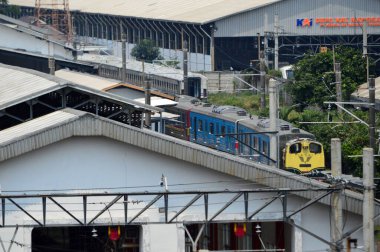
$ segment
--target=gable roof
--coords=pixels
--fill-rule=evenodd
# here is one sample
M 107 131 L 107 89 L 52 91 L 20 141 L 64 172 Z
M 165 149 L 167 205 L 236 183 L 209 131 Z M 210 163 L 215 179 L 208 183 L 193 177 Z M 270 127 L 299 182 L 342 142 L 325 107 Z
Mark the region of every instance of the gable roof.
M 112 0 L 108 1 L 94 0 L 83 0 L 81 1 L 70 1 L 70 10 L 98 14 L 106 14 L 120 16 L 140 18 L 183 22 L 196 23 L 202 24 L 210 22 L 229 16 L 250 10 L 259 8 L 282 0 L 194 0 L 144 0 L 140 1 L 130 0 Z M 35 1 L 31 0 L 8 0 L 9 4 L 30 7 L 35 7 Z
M 100 136 L 115 140 L 163 155 L 224 173 L 274 188 L 289 188 L 293 189 L 316 188 L 329 188 L 327 184 L 265 165 L 257 163 L 235 156 L 192 143 L 155 132 L 134 127 L 92 114 L 71 109 L 64 109 L 4 130 L 0 132 L 0 163 L 8 160 L 74 136 Z M 362 214 L 363 196 L 358 193 L 346 190 L 344 194 L 346 199 L 345 209 L 353 213 Z M 316 196 L 317 192 L 308 191 L 297 193 L 299 196 L 311 199 Z M 319 201 L 330 206 L 330 197 L 326 197 Z M 380 214 L 380 204 L 375 205 L 375 214 Z
M 162 112 L 162 109 L 155 107 L 116 95 L 104 92 L 100 90 L 58 78 L 54 76 L 36 71 L 12 66 L 0 64 L 0 110 L 2 110 L 9 107 L 29 100 L 42 95 L 67 87 L 69 87 L 106 98 L 144 109 L 157 112 Z
M 46 28 L 42 28 L 35 25 L 32 25 L 22 21 L 0 14 L 0 25 L 6 27 L 10 28 L 8 29 L 13 29 L 19 32 L 25 33 L 40 39 L 48 41 L 62 46 L 69 50 L 76 51 L 71 45 L 67 44 L 63 34 L 58 31 L 54 31 L 57 33 L 53 35 L 52 31 Z

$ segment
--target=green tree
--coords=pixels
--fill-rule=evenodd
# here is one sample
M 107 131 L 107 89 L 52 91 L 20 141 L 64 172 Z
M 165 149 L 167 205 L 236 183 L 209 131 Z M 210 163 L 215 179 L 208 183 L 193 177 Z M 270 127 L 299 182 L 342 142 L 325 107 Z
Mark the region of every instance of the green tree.
M 148 62 L 151 62 L 156 59 L 161 59 L 160 54 L 159 48 L 155 46 L 153 41 L 148 39 L 142 39 L 137 45 L 132 48 L 131 54 L 132 56 L 139 60 L 144 60 Z
M 16 15 L 20 13 L 20 8 L 18 6 L 10 5 L 8 4 L 8 0 L 0 0 L 0 14 L 11 14 Z
M 6 9 L 8 6 L 8 0 L 0 0 L 0 14 L 4 14 Z
M 303 59 L 298 62 L 294 67 L 295 81 L 287 86 L 288 92 L 292 95 L 294 103 L 299 103 L 304 104 L 303 108 L 311 104 L 317 104 L 322 107 L 324 101 L 336 100 L 335 86 L 330 84 L 335 82 L 335 76 L 333 70 L 333 52 L 330 50 L 325 53 L 309 53 L 305 55 Z M 350 95 L 355 89 L 359 85 L 366 81 L 366 62 L 362 55 L 362 51 L 348 47 L 340 46 L 335 49 L 335 61 L 341 63 L 342 81 L 342 96 L 343 100 L 349 100 Z

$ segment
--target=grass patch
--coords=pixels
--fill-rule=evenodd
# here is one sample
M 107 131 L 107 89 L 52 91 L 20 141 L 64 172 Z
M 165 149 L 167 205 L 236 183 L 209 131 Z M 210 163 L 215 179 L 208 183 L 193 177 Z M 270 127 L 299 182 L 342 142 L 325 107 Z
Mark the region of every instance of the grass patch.
M 242 92 L 234 94 L 226 93 L 209 94 L 208 97 L 208 102 L 217 105 L 228 105 L 240 107 L 245 109 L 248 113 L 256 115 L 258 115 L 261 113 L 260 108 L 260 96 L 258 95 L 252 94 L 252 92 Z

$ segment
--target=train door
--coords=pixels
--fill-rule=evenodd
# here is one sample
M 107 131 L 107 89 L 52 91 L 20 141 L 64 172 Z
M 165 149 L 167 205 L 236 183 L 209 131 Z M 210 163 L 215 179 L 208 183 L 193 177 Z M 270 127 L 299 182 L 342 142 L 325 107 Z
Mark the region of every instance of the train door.
M 193 139 L 191 140 L 196 141 L 197 141 L 197 133 L 198 129 L 197 118 L 195 115 L 192 119 L 193 119 L 193 129 L 192 127 L 193 133 Z
M 220 134 L 219 139 L 219 145 L 218 149 L 226 151 L 227 147 L 227 136 L 224 136 L 225 133 L 226 135 L 226 127 L 222 122 L 222 126 L 221 124 L 219 133 Z
M 197 126 L 197 137 L 196 142 L 201 143 L 199 144 L 204 144 L 205 138 L 204 134 L 205 128 L 205 122 L 202 117 L 198 117 L 197 122 L 198 123 Z
M 191 77 L 189 78 L 188 79 L 188 86 L 189 96 L 191 96 L 199 98 L 201 97 L 201 79 L 198 77 Z

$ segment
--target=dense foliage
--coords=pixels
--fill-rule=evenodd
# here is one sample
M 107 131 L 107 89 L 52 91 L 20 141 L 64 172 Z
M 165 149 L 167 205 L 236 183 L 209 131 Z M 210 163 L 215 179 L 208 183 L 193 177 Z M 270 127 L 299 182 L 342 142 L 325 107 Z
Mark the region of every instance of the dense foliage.
M 20 8 L 18 6 L 10 5 L 8 4 L 8 0 L 0 0 L 0 14 L 13 14 L 15 15 L 20 13 Z
M 333 50 L 329 50 L 325 53 L 310 53 L 308 54 L 294 66 L 295 81 L 286 87 L 293 97 L 294 104 L 303 104 L 303 108 L 307 106 L 316 104 L 322 107 L 324 101 L 332 101 L 336 100 L 335 81 L 334 67 L 333 66 L 334 59 Z M 340 46 L 335 49 L 335 62 L 341 64 L 342 88 L 342 97 L 344 101 L 348 101 L 350 99 L 350 95 L 358 85 L 366 82 L 366 60 L 362 56 L 361 51 L 352 48 Z
M 295 81 L 288 86 L 287 89 L 293 98 L 294 104 L 302 104 L 298 108 L 298 112 L 293 112 L 284 119 L 297 124 L 302 121 L 307 122 L 324 122 L 331 121 L 335 123 L 331 124 L 301 124 L 299 126 L 313 133 L 320 142 L 324 143 L 327 159 L 327 164 L 329 167 L 330 149 L 331 138 L 340 138 L 342 142 L 342 159 L 344 172 L 349 174 L 362 175 L 362 162 L 361 158 L 354 158 L 353 155 L 361 155 L 363 148 L 369 146 L 369 128 L 363 124 L 352 124 L 356 119 L 345 112 L 338 114 L 334 105 L 329 109 L 324 101 L 336 101 L 335 80 L 335 76 L 333 71 L 334 53 L 330 50 L 326 53 L 308 54 L 294 66 Z M 342 87 L 342 101 L 350 101 L 350 95 L 355 91 L 358 86 L 366 82 L 366 61 L 361 51 L 352 48 L 339 46 L 335 49 L 335 62 L 341 63 Z M 346 106 L 351 112 L 368 123 L 368 112 L 356 110 L 353 106 Z M 374 164 L 379 167 L 379 161 Z
M 132 48 L 131 55 L 137 59 L 140 60 L 144 60 L 148 62 L 151 62 L 156 59 L 161 59 L 160 54 L 159 48 L 155 46 L 153 41 L 148 39 L 142 39 L 137 45 Z

